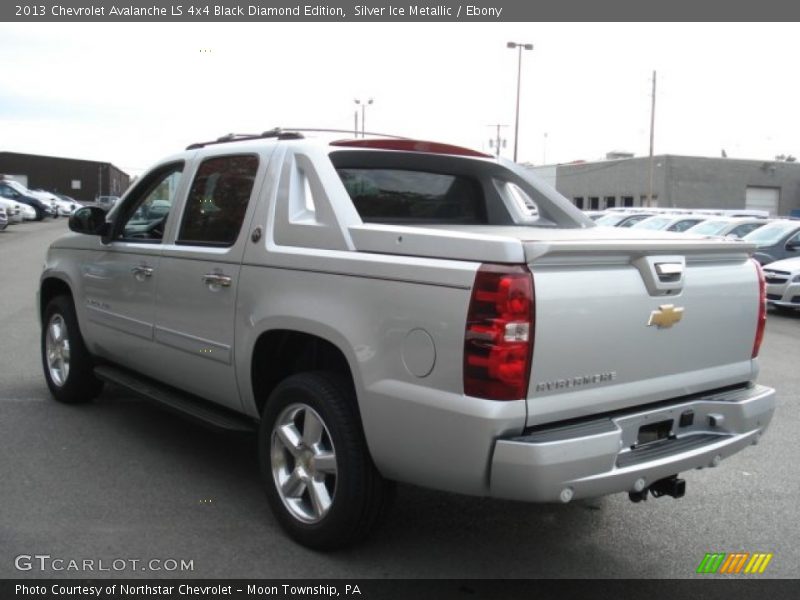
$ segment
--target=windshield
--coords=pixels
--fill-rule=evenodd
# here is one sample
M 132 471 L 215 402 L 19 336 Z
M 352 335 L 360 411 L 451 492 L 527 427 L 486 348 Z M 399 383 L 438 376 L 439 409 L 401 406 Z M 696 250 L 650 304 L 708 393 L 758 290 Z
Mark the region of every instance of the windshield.
M 744 236 L 744 240 L 755 243 L 759 246 L 770 246 L 776 244 L 783 238 L 785 234 L 793 230 L 800 228 L 800 223 L 785 222 L 783 223 L 775 223 L 764 226 Z
M 720 235 L 728 224 L 728 221 L 709 221 L 695 225 L 686 231 L 689 233 L 704 235 Z
M 11 187 L 20 193 L 24 195 L 30 195 L 29 190 L 24 186 L 18 182 L 14 180 L 2 180 L 10 187 Z

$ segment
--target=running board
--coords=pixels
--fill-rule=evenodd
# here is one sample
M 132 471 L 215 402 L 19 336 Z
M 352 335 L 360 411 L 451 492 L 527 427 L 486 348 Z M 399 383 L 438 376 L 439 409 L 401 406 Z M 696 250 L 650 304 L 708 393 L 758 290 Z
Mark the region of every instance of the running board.
M 118 385 L 148 400 L 155 402 L 171 411 L 190 418 L 217 429 L 236 432 L 255 432 L 257 425 L 247 418 L 165 385 L 148 378 L 114 366 L 102 365 L 94 368 L 94 373 L 96 377 L 104 381 Z

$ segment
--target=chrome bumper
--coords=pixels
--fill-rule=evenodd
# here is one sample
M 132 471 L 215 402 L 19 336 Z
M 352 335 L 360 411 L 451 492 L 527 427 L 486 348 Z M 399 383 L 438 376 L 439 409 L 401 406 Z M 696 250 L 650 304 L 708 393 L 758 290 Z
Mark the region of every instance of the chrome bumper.
M 757 386 L 710 394 L 669 405 L 576 424 L 535 430 L 531 434 L 496 440 L 490 475 L 490 492 L 493 497 L 536 502 L 565 502 L 575 498 L 595 497 L 618 492 L 638 492 L 659 480 L 695 468 L 717 466 L 721 460 L 758 441 L 770 422 L 775 406 L 775 392 L 770 387 Z M 665 421 L 671 422 L 669 439 L 636 446 L 641 426 Z M 692 424 L 681 424 L 681 415 L 688 415 L 690 410 L 692 415 Z

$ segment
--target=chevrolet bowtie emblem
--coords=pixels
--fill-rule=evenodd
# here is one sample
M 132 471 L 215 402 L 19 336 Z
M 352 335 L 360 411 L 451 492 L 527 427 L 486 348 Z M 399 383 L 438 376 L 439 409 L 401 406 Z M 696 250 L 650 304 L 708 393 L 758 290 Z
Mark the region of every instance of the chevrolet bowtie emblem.
M 672 303 L 667 305 L 661 305 L 658 310 L 652 311 L 649 319 L 648 326 L 657 326 L 659 329 L 672 327 L 676 323 L 682 319 L 684 308 L 680 307 L 676 308 Z

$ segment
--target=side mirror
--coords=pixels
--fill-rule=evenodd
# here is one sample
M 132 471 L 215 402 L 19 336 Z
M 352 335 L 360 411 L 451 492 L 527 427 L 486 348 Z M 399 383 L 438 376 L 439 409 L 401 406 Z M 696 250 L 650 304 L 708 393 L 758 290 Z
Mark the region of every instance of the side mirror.
M 69 229 L 74 232 L 89 235 L 96 235 L 103 236 L 107 235 L 110 229 L 110 224 L 106 222 L 106 210 L 96 206 L 86 206 L 75 211 L 69 219 Z
M 796 251 L 800 250 L 800 242 L 790 242 L 786 244 L 786 250 L 791 251 Z

